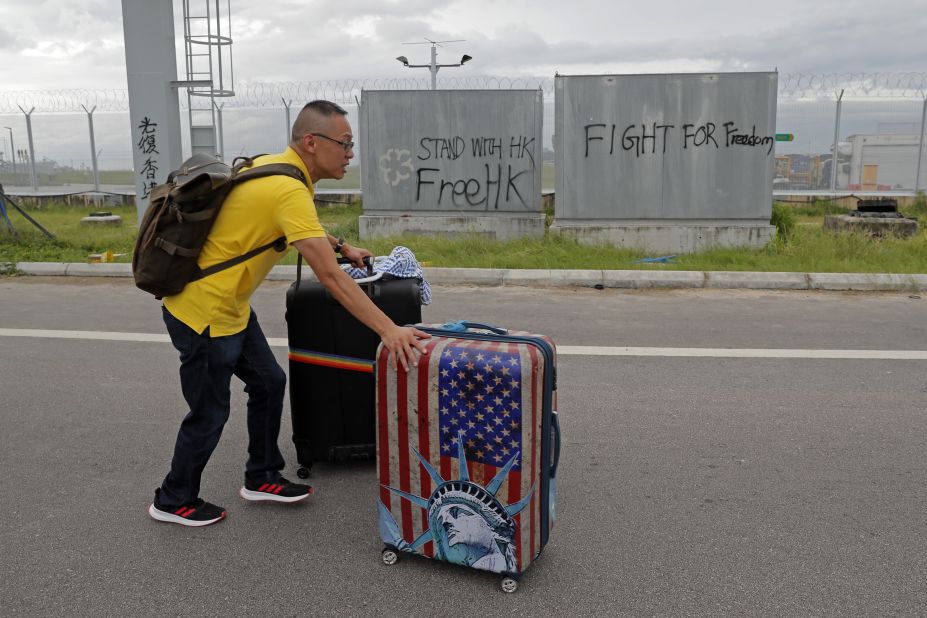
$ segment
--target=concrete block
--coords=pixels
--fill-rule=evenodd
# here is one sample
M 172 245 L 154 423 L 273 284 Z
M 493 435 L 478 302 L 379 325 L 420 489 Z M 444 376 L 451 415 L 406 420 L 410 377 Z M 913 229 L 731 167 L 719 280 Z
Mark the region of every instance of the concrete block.
M 878 291 L 911 291 L 919 289 L 917 284 L 912 275 L 901 274 L 833 273 L 810 273 L 808 276 L 810 289 L 829 290 Z
M 507 271 L 503 278 L 503 285 L 526 286 L 545 286 L 550 284 L 552 271 L 548 269 L 513 269 Z
M 94 264 L 74 263 L 66 264 L 66 275 L 71 276 L 89 276 L 112 277 L 132 277 L 131 264 L 115 263 L 98 263 Z
M 113 215 L 90 215 L 81 219 L 81 225 L 121 226 L 123 222 L 121 217 L 117 215 Z
M 580 287 L 594 287 L 598 285 L 604 285 L 603 280 L 603 271 L 599 270 L 592 270 L 567 269 L 563 270 L 550 270 L 550 281 L 547 283 L 539 282 L 538 285 Z M 517 271 L 510 271 L 510 273 Z
M 592 287 L 602 284 L 602 271 L 596 270 L 523 269 L 517 270 L 508 270 L 503 280 L 503 285 L 524 286 L 555 287 Z
M 542 210 L 551 209 L 555 207 L 555 191 L 542 191 L 541 200 L 541 206 Z
M 846 215 L 826 215 L 824 221 L 824 230 L 836 233 L 850 231 L 860 231 L 875 237 L 891 236 L 902 237 L 910 237 L 917 233 L 918 223 L 916 219 L 900 218 L 866 217 L 857 217 Z
M 658 271 L 626 270 L 606 270 L 602 272 L 604 286 L 610 288 L 700 288 L 705 287 L 706 275 L 700 271 Z
M 574 239 L 581 244 L 591 245 L 608 243 L 618 247 L 634 248 L 657 254 L 691 253 L 715 247 L 764 247 L 775 235 L 775 228 L 766 221 L 761 222 L 719 221 L 702 221 L 665 223 L 653 221 L 615 221 L 569 220 L 557 219 L 550 227 L 551 233 Z
M 711 271 L 706 273 L 705 287 L 712 288 L 737 289 L 809 289 L 808 277 L 805 273 L 785 272 L 731 272 Z
M 913 274 L 915 275 L 910 275 L 914 288 L 918 291 L 923 292 L 927 291 L 927 274 Z
M 67 268 L 68 264 L 64 263 L 28 262 L 20 262 L 16 264 L 16 271 L 22 274 L 38 276 L 42 275 L 49 276 L 65 276 L 67 272 Z

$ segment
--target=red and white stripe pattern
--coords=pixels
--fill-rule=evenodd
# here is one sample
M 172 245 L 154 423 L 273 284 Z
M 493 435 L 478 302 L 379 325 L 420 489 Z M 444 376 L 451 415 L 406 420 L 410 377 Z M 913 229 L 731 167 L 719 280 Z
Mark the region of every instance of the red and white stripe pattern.
M 276 495 L 280 493 L 284 489 L 283 485 L 264 483 L 257 490 L 261 492 L 265 492 Z
M 439 409 L 439 375 L 441 358 L 449 348 L 473 350 L 473 354 L 491 355 L 496 352 L 516 355 L 519 362 L 511 374 L 520 381 L 521 401 L 521 422 L 516 439 L 520 444 L 519 469 L 512 469 L 494 496 L 505 506 L 515 504 L 533 490 L 529 506 L 513 517 L 517 525 L 515 548 L 518 571 L 524 571 L 540 550 L 540 467 L 543 379 L 545 369 L 543 356 L 534 345 L 499 341 L 478 341 L 439 336 L 427 341 L 428 353 L 420 358 L 418 367 L 407 372 L 391 368 L 388 350 L 381 345 L 377 361 L 377 461 L 380 485 L 380 499 L 396 521 L 406 542 L 411 543 L 422 535 L 429 527 L 427 511 L 387 488 L 388 487 L 428 499 L 438 486 L 412 452 L 413 447 L 447 481 L 460 479 L 460 463 L 456 456 L 440 452 L 442 421 Z M 470 481 L 485 488 L 503 466 L 469 461 L 468 473 Z M 428 557 L 435 557 L 434 542 L 427 542 L 417 551 Z M 468 459 L 479 459 L 468 451 Z

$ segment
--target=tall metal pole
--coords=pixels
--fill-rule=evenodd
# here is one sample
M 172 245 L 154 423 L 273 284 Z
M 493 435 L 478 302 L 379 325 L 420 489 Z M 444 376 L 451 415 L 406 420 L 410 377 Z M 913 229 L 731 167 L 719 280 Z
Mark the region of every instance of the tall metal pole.
M 436 91 L 436 78 L 438 70 L 436 58 L 436 46 L 433 44 L 431 48 L 431 61 L 430 65 L 431 77 L 431 89 Z
M 25 115 L 26 117 L 27 131 L 29 147 L 29 155 L 31 171 L 31 179 L 33 191 L 37 191 L 37 182 L 35 166 L 35 160 L 33 138 L 31 123 L 31 115 L 34 111 L 34 107 L 31 108 L 29 112 L 27 112 L 20 106 L 18 106 Z
M 97 154 L 95 144 L 95 139 L 93 121 L 93 117 L 92 115 L 96 108 L 96 106 L 89 110 L 82 104 L 81 106 L 88 115 L 89 131 L 93 173 L 94 189 L 96 192 L 100 192 Z
M 15 146 L 13 142 L 13 135 L 11 127 L 4 127 L 9 131 L 10 139 L 11 158 L 12 158 L 13 165 L 14 183 L 17 175 L 16 162 L 16 155 Z
M 836 184 L 838 160 L 838 145 L 840 124 L 842 101 L 844 90 L 842 89 L 837 99 L 836 114 L 833 148 L 832 165 L 831 184 L 830 188 L 832 192 L 836 192 Z
M 927 121 L 927 99 L 926 97 L 923 104 L 919 146 L 918 150 L 917 169 L 915 179 L 915 193 L 917 194 L 920 190 L 920 178 L 922 166 L 922 161 L 924 148 L 925 134 L 925 121 Z
M 217 117 L 218 149 L 219 159 L 225 161 L 224 148 L 224 138 L 222 114 L 222 108 L 224 107 L 224 103 L 221 105 L 216 105 L 213 100 L 213 104 L 216 108 Z
M 285 129 L 286 133 L 285 146 L 289 144 L 291 140 L 291 130 L 290 107 L 291 101 L 288 102 L 286 99 L 281 99 L 285 108 L 285 121 L 286 125 Z

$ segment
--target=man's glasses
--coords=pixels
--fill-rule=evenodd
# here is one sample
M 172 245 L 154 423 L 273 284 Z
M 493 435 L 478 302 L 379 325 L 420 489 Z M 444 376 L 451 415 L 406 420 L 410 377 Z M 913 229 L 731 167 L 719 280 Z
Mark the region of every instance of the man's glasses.
M 345 151 L 352 150 L 355 144 L 353 141 L 343 141 L 335 139 L 323 134 L 319 133 L 310 133 L 310 135 L 323 138 L 330 141 L 342 146 Z

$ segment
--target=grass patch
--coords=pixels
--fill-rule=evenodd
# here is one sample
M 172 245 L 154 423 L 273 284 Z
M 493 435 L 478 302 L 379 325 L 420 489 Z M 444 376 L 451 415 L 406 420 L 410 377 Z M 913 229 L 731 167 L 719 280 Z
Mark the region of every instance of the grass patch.
M 927 194 L 923 191 L 919 191 L 913 204 L 905 208 L 900 209 L 905 216 L 918 219 L 920 225 L 927 225 Z
M 771 224 L 775 226 L 777 230 L 777 237 L 786 241 L 791 238 L 792 234 L 797 223 L 797 216 L 791 207 L 781 204 L 775 203 L 772 207 Z
M 815 200 L 815 201 L 804 203 L 794 203 L 774 202 L 774 210 L 778 206 L 792 211 L 797 217 L 812 218 L 818 218 L 826 215 L 841 214 L 847 214 L 851 209 L 828 200 Z
M 689 270 L 707 270 L 785 272 L 804 272 L 927 273 L 927 234 L 922 230 L 912 239 L 899 239 L 893 238 L 875 239 L 859 232 L 835 234 L 825 232 L 821 226 L 797 226 L 788 240 L 778 238 L 761 249 L 715 249 L 682 257 L 677 268 Z
M 524 239 L 501 242 L 492 241 L 475 235 L 443 238 L 414 235 L 358 242 L 358 220 L 363 208 L 359 205 L 336 205 L 319 207 L 320 220 L 330 233 L 366 247 L 376 254 L 387 254 L 395 245 L 404 245 L 412 249 L 423 263 L 436 267 L 525 268 L 536 269 L 615 269 L 747 271 L 927 273 L 927 200 L 922 197 L 906 211 L 907 216 L 920 216 L 922 228 L 915 237 L 908 239 L 876 239 L 857 233 L 835 235 L 824 232 L 821 225 L 824 213 L 835 208 L 822 203 L 807 205 L 819 214 L 796 215 L 791 206 L 776 206 L 773 219 L 780 231 L 778 238 L 761 249 L 714 249 L 691 255 L 680 255 L 670 262 L 636 262 L 642 258 L 660 256 L 611 246 L 587 246 L 553 235 L 537 240 Z M 106 210 L 123 218 L 123 225 L 119 227 L 81 225 L 81 219 L 96 208 L 61 204 L 27 209 L 29 214 L 58 237 L 50 241 L 12 208 L 8 212 L 19 237 L 13 237 L 0 221 L 0 262 L 87 262 L 89 254 L 107 251 L 123 254 L 116 262 L 130 262 L 136 231 L 136 213 L 133 206 L 107 206 Z M 290 252 L 281 263 L 295 264 L 295 254 Z M 813 221 L 811 225 L 794 225 L 796 217 Z
M 115 254 L 125 254 L 116 258 L 116 262 L 131 262 L 131 255 L 137 230 L 137 217 L 135 206 L 71 207 L 62 204 L 23 209 L 36 221 L 56 236 L 56 240 L 49 239 L 14 209 L 7 209 L 17 235 L 10 234 L 5 223 L 0 220 L 0 262 L 20 262 L 25 261 L 48 262 L 87 262 L 89 254 L 111 251 Z M 122 218 L 123 222 L 121 226 L 84 225 L 80 221 L 91 212 L 104 210 Z

